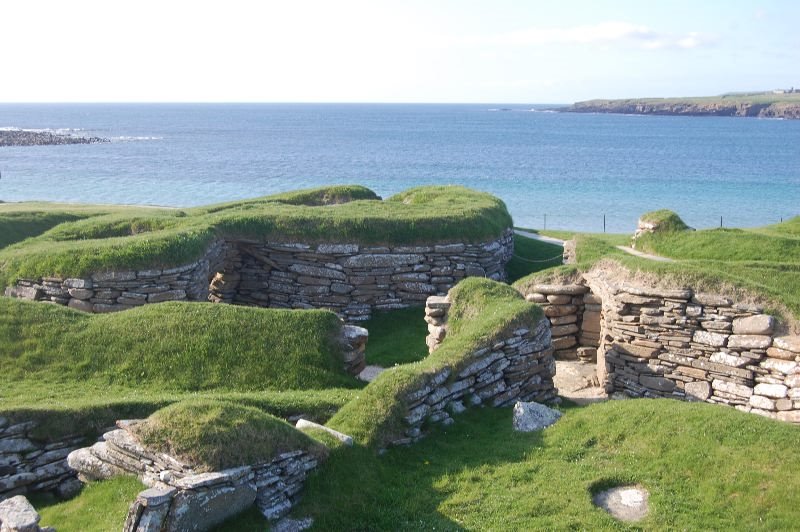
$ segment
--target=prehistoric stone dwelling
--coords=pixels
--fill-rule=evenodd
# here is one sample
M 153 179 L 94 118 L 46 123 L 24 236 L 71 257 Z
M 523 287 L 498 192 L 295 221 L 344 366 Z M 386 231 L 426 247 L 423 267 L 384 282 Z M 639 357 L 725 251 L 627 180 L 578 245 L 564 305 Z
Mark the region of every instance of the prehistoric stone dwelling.
M 542 305 L 550 322 L 556 359 L 582 358 L 588 361 L 596 357 L 598 378 L 609 393 L 622 392 L 633 397 L 661 397 L 717 403 L 784 421 L 800 423 L 800 336 L 788 334 L 775 318 L 756 305 L 739 303 L 724 295 L 696 292 L 690 288 L 670 289 L 647 286 L 610 277 L 607 272 L 597 269 L 568 284 L 541 284 L 533 286 L 526 298 Z
M 7 296 L 50 302 L 89 312 L 111 312 L 164 301 L 208 301 L 276 308 L 325 308 L 333 310 L 348 321 L 367 320 L 373 310 L 388 310 L 423 304 L 430 295 L 443 295 L 463 278 L 470 276 L 486 277 L 495 280 L 505 280 L 505 266 L 513 254 L 513 233 L 509 227 L 495 238 L 481 243 L 451 242 L 414 245 L 365 245 L 354 242 L 312 244 L 297 242 L 275 242 L 267 243 L 218 240 L 211 244 L 201 259 L 174 268 L 99 272 L 83 278 L 44 277 L 35 279 L 21 279 L 4 291 Z

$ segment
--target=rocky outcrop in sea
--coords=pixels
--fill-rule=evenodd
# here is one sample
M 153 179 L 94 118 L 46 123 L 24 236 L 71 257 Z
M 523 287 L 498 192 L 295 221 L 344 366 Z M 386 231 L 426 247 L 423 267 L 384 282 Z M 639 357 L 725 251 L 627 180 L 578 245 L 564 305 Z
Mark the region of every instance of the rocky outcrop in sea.
M 51 145 L 84 144 L 90 144 L 110 142 L 107 138 L 88 136 L 81 136 L 61 134 L 45 131 L 15 130 L 0 130 L 0 147 L 40 146 Z

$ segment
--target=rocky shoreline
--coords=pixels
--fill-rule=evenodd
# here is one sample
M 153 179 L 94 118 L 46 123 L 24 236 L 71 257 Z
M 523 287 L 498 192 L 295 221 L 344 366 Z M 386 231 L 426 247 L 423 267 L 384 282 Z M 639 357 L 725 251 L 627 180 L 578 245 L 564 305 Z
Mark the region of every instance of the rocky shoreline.
M 593 100 L 579 103 L 557 110 L 562 112 L 583 113 L 600 113 L 652 115 L 714 116 L 737 117 L 749 117 L 783 119 L 800 119 L 800 102 L 796 103 L 781 102 L 777 103 L 757 103 L 717 101 L 705 103 L 693 102 L 667 101 L 662 102 L 646 100 Z
M 51 145 L 86 144 L 105 143 L 110 141 L 109 139 L 100 137 L 89 137 L 60 134 L 44 131 L 14 130 L 2 130 L 0 133 L 0 147 L 42 146 Z

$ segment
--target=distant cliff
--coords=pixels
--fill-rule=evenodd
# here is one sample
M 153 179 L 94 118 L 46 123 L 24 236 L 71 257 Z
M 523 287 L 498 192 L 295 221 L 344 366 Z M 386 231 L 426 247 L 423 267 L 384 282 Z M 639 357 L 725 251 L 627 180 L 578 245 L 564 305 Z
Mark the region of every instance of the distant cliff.
M 717 97 L 687 98 L 660 98 L 582 101 L 558 110 L 564 112 L 672 115 L 701 116 L 726 116 L 795 119 L 800 119 L 800 93 L 795 92 L 787 94 L 759 93 L 742 95 L 725 95 Z
M 51 132 L 41 131 L 13 130 L 0 130 L 0 147 L 6 147 L 55 145 L 76 144 L 91 144 L 96 143 L 109 142 L 109 139 L 97 137 L 86 137 L 69 135 L 57 134 Z

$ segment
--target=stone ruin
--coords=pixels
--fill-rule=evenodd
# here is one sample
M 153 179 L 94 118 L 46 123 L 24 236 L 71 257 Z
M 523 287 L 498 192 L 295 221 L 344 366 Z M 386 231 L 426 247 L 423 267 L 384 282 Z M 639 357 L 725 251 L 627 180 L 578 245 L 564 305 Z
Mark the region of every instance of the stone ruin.
M 374 310 L 390 310 L 423 304 L 430 295 L 443 295 L 464 277 L 475 276 L 504 281 L 506 264 L 513 256 L 513 231 L 509 228 L 495 239 L 480 243 L 456 242 L 419 245 L 364 245 L 357 243 L 270 243 L 236 240 L 217 240 L 208 247 L 203 257 L 187 264 L 161 269 L 97 272 L 82 278 L 43 277 L 34 279 L 21 279 L 5 289 L 5 296 L 50 302 L 93 313 L 120 311 L 151 303 L 167 301 L 206 301 L 264 307 L 302 309 L 321 308 L 330 309 L 349 322 L 366 321 Z

